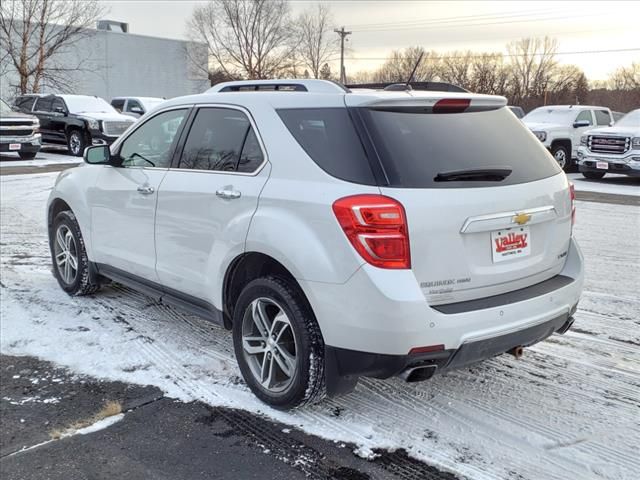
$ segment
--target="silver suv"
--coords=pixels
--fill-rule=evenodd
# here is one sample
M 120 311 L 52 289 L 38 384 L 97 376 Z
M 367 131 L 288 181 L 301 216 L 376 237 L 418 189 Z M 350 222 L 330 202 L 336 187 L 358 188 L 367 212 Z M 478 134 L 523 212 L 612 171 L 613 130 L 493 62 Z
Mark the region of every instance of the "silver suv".
M 221 83 L 204 94 L 173 99 L 149 113 L 111 146 L 92 146 L 85 151 L 86 166 L 65 171 L 60 176 L 48 202 L 49 235 L 55 274 L 63 290 L 75 295 L 95 292 L 106 279 L 123 283 L 232 329 L 237 360 L 245 381 L 258 397 L 276 408 L 288 408 L 352 390 L 360 376 L 383 378 L 400 376 L 408 381 L 424 380 L 441 371 L 463 367 L 504 352 L 520 354 L 523 348 L 571 326 L 583 283 L 582 255 L 572 235 L 573 193 L 564 173 L 534 135 L 505 107 L 505 98 L 464 93 L 401 91 L 351 91 L 331 82 L 310 80 Z

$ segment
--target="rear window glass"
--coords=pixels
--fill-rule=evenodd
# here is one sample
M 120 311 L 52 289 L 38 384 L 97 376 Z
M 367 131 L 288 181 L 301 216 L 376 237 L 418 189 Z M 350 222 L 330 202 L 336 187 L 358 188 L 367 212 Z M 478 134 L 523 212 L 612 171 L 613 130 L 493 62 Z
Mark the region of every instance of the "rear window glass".
M 511 115 L 505 107 L 497 110 L 478 112 L 443 114 L 417 113 L 363 109 L 363 116 L 386 172 L 391 187 L 424 188 L 480 187 L 515 184 L 539 180 L 559 173 L 561 169 L 541 144 L 522 123 Z M 484 168 L 511 169 L 512 173 L 502 181 L 433 181 L 439 173 Z
M 278 113 L 288 129 L 296 140 L 317 165 L 329 174 L 340 179 L 356 183 L 374 185 L 375 181 L 362 144 L 346 108 L 320 108 L 318 109 L 279 109 Z

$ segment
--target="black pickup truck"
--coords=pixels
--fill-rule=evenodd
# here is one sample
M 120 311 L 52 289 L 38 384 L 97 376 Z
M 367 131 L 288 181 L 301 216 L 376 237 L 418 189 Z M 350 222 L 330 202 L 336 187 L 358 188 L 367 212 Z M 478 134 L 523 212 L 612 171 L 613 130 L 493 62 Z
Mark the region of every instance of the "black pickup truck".
M 49 143 L 67 145 L 70 153 L 76 156 L 82 156 L 86 147 L 93 145 L 109 145 L 129 127 L 136 121 L 132 118 L 119 113 L 108 103 L 101 98 L 93 96 L 77 95 L 40 95 L 32 94 L 17 97 L 14 103 L 15 108 L 24 113 L 35 115 L 40 120 L 40 128 L 43 143 Z
M 37 118 L 31 115 L 16 112 L 11 109 L 8 104 L 0 99 L 0 152 L 13 152 L 18 153 L 21 159 L 29 160 L 34 158 L 41 147 L 41 136 L 39 132 L 39 122 Z

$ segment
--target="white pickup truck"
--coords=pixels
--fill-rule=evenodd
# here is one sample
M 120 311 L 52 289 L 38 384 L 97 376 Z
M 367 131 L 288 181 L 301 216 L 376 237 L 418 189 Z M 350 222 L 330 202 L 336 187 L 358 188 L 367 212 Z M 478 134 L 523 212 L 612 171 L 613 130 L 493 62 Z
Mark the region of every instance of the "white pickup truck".
M 577 105 L 565 106 L 550 105 L 537 108 L 528 113 L 522 120 L 551 153 L 559 164 L 565 171 L 570 168 L 577 157 L 581 136 L 588 130 L 598 126 L 607 127 L 613 125 L 614 120 L 610 109 L 605 107 Z
M 581 138 L 580 146 L 577 154 L 579 171 L 587 178 L 594 179 L 600 179 L 607 173 L 614 173 L 640 177 L 640 108 L 630 112 L 611 127 L 598 128 L 587 131 Z

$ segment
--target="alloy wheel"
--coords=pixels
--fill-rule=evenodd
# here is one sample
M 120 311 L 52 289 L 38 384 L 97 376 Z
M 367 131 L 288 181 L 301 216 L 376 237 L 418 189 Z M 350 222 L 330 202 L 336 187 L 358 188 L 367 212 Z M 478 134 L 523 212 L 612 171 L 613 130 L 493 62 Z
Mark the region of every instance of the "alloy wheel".
M 56 266 L 60 276 L 65 283 L 70 285 L 75 281 L 78 270 L 78 256 L 75 238 L 67 225 L 62 224 L 57 228 L 55 238 L 54 251 Z
M 79 153 L 81 145 L 81 140 L 78 134 L 74 132 L 73 134 L 72 132 L 69 142 L 71 151 L 75 156 Z
M 555 152 L 554 157 L 558 163 L 561 168 L 565 168 L 566 164 L 566 153 L 564 150 L 560 149 Z
M 271 393 L 279 393 L 285 391 L 293 382 L 297 368 L 297 346 L 291 323 L 283 308 L 270 298 L 260 297 L 251 302 L 244 313 L 242 328 L 242 344 L 243 354 L 252 374 L 259 384 L 267 391 Z

